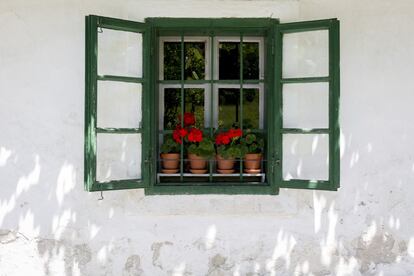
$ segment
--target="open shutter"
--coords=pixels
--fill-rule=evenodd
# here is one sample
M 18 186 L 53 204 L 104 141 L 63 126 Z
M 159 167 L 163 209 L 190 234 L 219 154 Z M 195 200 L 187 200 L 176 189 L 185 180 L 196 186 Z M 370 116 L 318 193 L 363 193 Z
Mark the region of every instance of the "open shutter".
M 85 98 L 85 189 L 89 191 L 112 190 L 132 188 L 142 188 L 148 185 L 151 162 L 150 162 L 148 121 L 149 117 L 148 73 L 149 47 L 149 29 L 148 24 L 91 15 L 86 17 L 86 48 L 85 57 L 86 61 Z
M 340 161 L 339 140 L 340 133 L 339 120 L 339 21 L 335 19 L 281 24 L 277 24 L 275 37 L 276 49 L 275 53 L 276 65 L 276 95 L 275 103 L 278 108 L 274 118 L 276 118 L 275 127 L 277 145 L 275 151 L 277 170 L 276 176 L 281 187 L 287 188 L 310 189 L 335 190 L 339 187 L 339 165 Z

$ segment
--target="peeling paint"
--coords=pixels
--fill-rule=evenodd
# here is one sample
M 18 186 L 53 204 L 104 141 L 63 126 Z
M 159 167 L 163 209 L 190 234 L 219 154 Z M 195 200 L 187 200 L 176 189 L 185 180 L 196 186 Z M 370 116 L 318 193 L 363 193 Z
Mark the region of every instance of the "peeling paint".
M 143 275 L 143 271 L 141 268 L 141 260 L 139 255 L 132 255 L 128 257 L 125 263 L 123 274 L 123 276 L 138 276 Z
M 0 232 L 0 242 L 1 244 L 5 244 L 13 242 L 18 238 L 16 233 L 9 230 L 3 229 L 1 229 Z
M 380 232 L 375 235 L 369 242 L 365 241 L 363 236 L 359 237 L 356 253 L 357 257 L 361 263 L 361 272 L 364 273 L 372 269 L 378 264 L 387 264 L 391 263 L 395 260 L 397 255 L 394 251 L 395 240 L 393 236 L 389 233 L 385 232 Z
M 159 260 L 161 249 L 163 246 L 168 245 L 173 245 L 173 243 L 168 241 L 164 241 L 166 242 L 154 242 L 151 247 L 152 252 L 153 250 L 152 263 L 153 265 L 163 269 L 163 268 L 160 261 Z

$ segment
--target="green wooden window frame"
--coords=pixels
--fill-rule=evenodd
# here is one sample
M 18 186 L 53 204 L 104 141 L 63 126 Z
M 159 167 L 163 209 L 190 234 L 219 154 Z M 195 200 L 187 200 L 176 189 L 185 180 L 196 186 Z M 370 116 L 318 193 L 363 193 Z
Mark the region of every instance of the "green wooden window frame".
M 90 15 L 86 17 L 85 80 L 85 146 L 84 150 L 85 160 L 85 191 L 99 191 L 138 188 L 145 188 L 145 194 L 279 194 L 279 188 L 335 190 L 339 187 L 339 40 L 339 21 L 335 19 L 282 24 L 277 19 L 263 18 L 197 18 L 148 18 L 143 23 L 98 16 Z M 223 185 L 212 183 L 208 185 L 198 185 L 191 183 L 182 183 L 178 185 L 156 185 L 156 161 L 158 134 L 158 104 L 157 100 L 158 52 L 158 36 L 178 36 L 182 37 L 186 35 L 213 36 L 213 35 L 232 36 L 260 35 L 265 38 L 265 82 L 267 129 L 267 152 L 268 162 L 266 170 L 267 180 L 266 185 L 250 185 L 246 182 L 239 185 Z M 282 176 L 282 141 L 284 133 L 325 133 L 329 135 L 329 181 L 300 180 L 284 180 Z M 296 78 L 286 79 L 282 78 L 282 39 L 284 34 L 314 30 L 329 30 L 329 75 L 313 78 Z M 325 129 L 284 129 L 282 125 L 283 114 L 282 91 L 284 83 L 312 83 L 315 82 L 329 82 L 329 127 Z M 142 134 L 142 146 L 141 179 L 123 180 L 115 180 L 107 182 L 97 182 L 96 177 L 97 133 L 117 134 L 138 133 Z M 142 126 L 138 128 L 97 128 L 97 85 L 98 81 L 134 82 L 142 84 Z M 98 53 L 98 32 L 102 29 L 141 33 L 143 38 L 143 77 L 137 78 L 124 76 L 98 75 L 97 69 Z

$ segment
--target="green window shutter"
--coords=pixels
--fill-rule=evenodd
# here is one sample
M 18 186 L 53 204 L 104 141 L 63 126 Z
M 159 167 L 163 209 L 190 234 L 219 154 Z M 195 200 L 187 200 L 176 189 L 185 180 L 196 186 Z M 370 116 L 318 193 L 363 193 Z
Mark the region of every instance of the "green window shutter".
M 335 190 L 339 187 L 340 175 L 339 171 L 340 161 L 340 154 L 339 141 L 340 137 L 339 114 L 339 21 L 335 19 L 281 24 L 276 24 L 275 37 L 275 94 L 274 103 L 277 108 L 273 115 L 276 141 L 275 156 L 276 178 L 281 188 Z
M 150 117 L 150 84 L 149 86 L 150 33 L 148 24 L 91 15 L 86 17 L 85 82 L 85 143 L 84 156 L 85 172 L 84 179 L 86 191 L 112 190 L 147 187 L 149 183 L 152 164 L 151 160 L 149 123 Z

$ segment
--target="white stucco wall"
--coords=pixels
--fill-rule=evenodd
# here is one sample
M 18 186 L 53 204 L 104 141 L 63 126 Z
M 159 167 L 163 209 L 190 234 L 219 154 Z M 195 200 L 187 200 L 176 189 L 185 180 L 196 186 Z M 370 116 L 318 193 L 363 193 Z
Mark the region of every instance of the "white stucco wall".
M 414 2 L 409 0 L 385 0 L 211 1 L 104 1 L 1 0 L 0 6 L 0 176 L 0 275 L 414 275 L 414 141 L 413 109 L 414 95 L 414 39 L 412 27 L 414 23 Z M 341 22 L 341 125 L 342 129 L 341 188 L 338 192 L 319 192 L 299 190 L 281 190 L 278 196 L 230 196 L 212 195 L 190 196 L 144 196 L 142 190 L 106 192 L 101 202 L 97 193 L 88 193 L 83 190 L 84 66 L 84 17 L 88 13 L 141 21 L 146 17 L 276 17 L 285 22 L 337 17 Z

